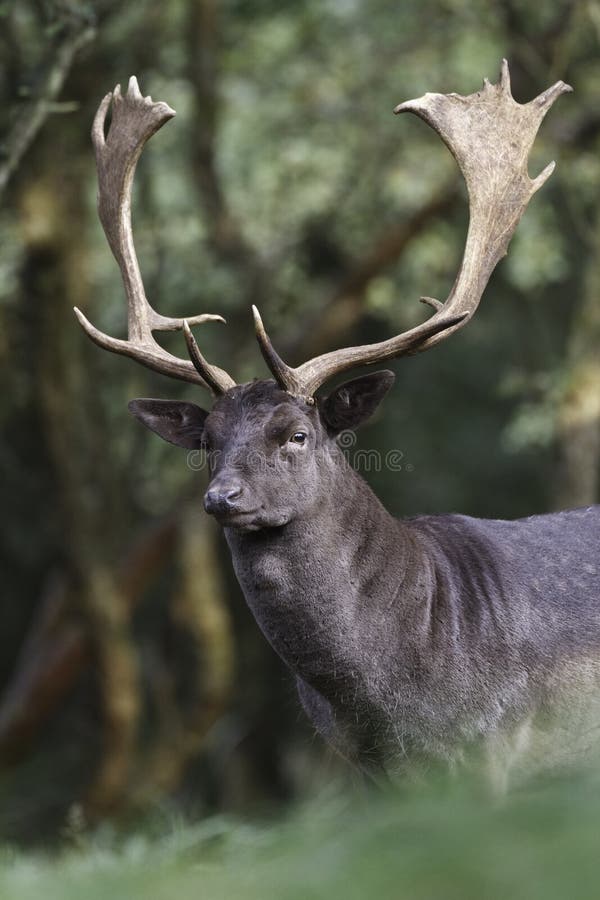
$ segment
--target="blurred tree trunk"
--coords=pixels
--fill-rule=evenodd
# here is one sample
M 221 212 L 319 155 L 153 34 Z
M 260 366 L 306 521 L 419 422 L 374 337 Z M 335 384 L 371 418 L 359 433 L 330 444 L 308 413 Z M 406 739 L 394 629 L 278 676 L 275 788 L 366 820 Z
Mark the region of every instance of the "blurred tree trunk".
M 596 224 L 587 248 L 587 269 L 583 284 L 583 296 L 576 312 L 568 342 L 564 383 L 555 417 L 558 455 L 557 475 L 552 490 L 551 502 L 558 509 L 594 504 L 599 500 L 600 460 L 600 265 L 597 258 L 600 247 L 600 214 L 595 212 Z M 574 64 L 579 17 L 585 7 L 571 2 L 558 5 L 534 41 L 525 37 L 528 30 L 524 15 L 526 7 L 509 0 L 502 0 L 499 9 L 505 23 L 507 45 L 513 47 L 511 59 L 511 76 L 515 97 L 530 92 L 535 95 L 550 70 L 554 77 L 571 81 L 570 67 Z M 592 110 L 587 107 L 573 132 L 565 131 L 569 141 L 574 148 L 593 138 L 599 123 Z M 578 210 L 582 222 L 586 219 L 585 210 Z
M 40 596 L 28 634 L 20 650 L 12 679 L 9 683 L 0 703 L 0 760 L 5 763 L 15 763 L 28 755 L 41 730 L 76 684 L 92 660 L 89 632 L 81 618 L 73 616 L 77 603 L 73 596 L 76 587 L 67 581 L 65 574 L 52 573 Z M 132 544 L 119 564 L 117 574 L 120 591 L 132 614 L 141 602 L 147 589 L 160 578 L 175 554 L 179 527 L 174 515 L 147 528 Z
M 586 506 L 598 502 L 600 481 L 600 214 L 596 226 L 590 246 L 582 300 L 576 313 L 568 345 L 566 379 L 557 412 L 557 429 L 559 458 L 554 500 L 556 508 Z
M 272 274 L 257 250 L 244 232 L 231 207 L 220 175 L 218 162 L 221 109 L 220 84 L 222 42 L 219 0 L 191 0 L 188 5 L 185 41 L 187 56 L 187 73 L 193 92 L 194 109 L 191 119 L 195 127 L 190 145 L 191 171 L 204 213 L 204 222 L 211 248 L 222 264 L 238 274 L 240 295 L 245 299 L 238 305 L 239 313 L 228 316 L 229 326 L 243 333 L 247 326 L 247 309 L 253 304 L 264 303 L 272 291 Z
M 225 592 L 217 549 L 217 525 L 194 506 L 186 505 L 178 528 L 178 553 L 179 575 L 168 607 L 173 628 L 173 649 L 180 659 L 154 659 L 151 683 L 157 723 L 149 750 L 142 759 L 132 792 L 132 802 L 142 805 L 178 787 L 188 764 L 201 750 L 211 729 L 223 715 L 229 704 L 234 674 L 234 652 L 231 622 L 224 602 Z
M 102 430 L 94 376 L 81 362 L 81 337 L 73 325 L 72 306 L 87 306 L 87 290 L 84 189 L 83 172 L 76 160 L 65 161 L 47 145 L 45 176 L 31 177 L 19 185 L 18 201 L 23 223 L 24 263 L 22 271 L 22 299 L 28 322 L 34 398 L 50 452 L 55 475 L 57 512 L 67 536 L 69 581 L 74 585 L 73 598 L 74 612 L 85 621 L 97 667 L 103 727 L 101 760 L 89 793 L 88 807 L 95 814 L 103 813 L 119 803 L 128 781 L 136 742 L 141 701 L 136 654 L 130 636 L 129 610 L 112 573 L 116 533 L 110 491 L 90 491 L 90 483 L 110 484 L 110 456 Z

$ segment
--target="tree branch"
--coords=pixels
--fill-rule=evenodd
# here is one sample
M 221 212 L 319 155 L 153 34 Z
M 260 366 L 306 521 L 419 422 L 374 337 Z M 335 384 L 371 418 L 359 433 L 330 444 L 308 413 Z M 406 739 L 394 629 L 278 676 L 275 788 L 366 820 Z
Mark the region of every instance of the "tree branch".
M 17 117 L 2 147 L 4 159 L 0 166 L 0 198 L 23 157 L 39 132 L 51 110 L 52 104 L 59 94 L 75 58 L 79 51 L 93 40 L 96 31 L 87 25 L 80 30 L 68 33 L 57 47 L 55 56 L 50 64 L 37 97 L 28 104 Z
M 381 235 L 362 259 L 349 271 L 343 275 L 339 283 L 330 296 L 313 316 L 304 316 L 302 325 L 287 344 L 282 343 L 284 356 L 299 359 L 321 353 L 339 343 L 342 336 L 350 332 L 364 312 L 363 302 L 365 293 L 373 279 L 399 259 L 411 243 L 435 217 L 447 212 L 454 206 L 458 195 L 457 181 L 453 180 L 406 220 Z

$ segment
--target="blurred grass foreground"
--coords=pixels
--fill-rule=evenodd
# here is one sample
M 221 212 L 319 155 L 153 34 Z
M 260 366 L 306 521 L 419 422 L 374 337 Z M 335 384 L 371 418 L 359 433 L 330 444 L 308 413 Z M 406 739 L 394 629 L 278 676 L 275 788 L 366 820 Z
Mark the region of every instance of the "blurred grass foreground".
M 587 775 L 527 789 L 501 802 L 492 803 L 459 784 L 357 796 L 330 789 L 283 818 L 260 825 L 216 816 L 192 825 L 159 816 L 126 837 L 105 825 L 91 835 L 79 834 L 75 823 L 67 838 L 73 846 L 54 858 L 3 850 L 0 865 L 0 896 L 5 900 L 69 900 L 73 898 L 125 900 L 193 900 L 265 900 L 269 898 L 319 898 L 419 900 L 538 900 L 598 898 L 600 879 L 600 777 Z

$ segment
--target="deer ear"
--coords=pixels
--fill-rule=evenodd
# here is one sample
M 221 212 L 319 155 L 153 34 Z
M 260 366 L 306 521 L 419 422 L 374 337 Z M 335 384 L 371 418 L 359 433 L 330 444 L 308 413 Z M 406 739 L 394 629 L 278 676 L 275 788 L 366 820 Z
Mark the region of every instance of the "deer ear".
M 204 425 L 208 413 L 197 405 L 186 402 L 151 399 L 135 399 L 128 404 L 129 411 L 148 428 L 166 441 L 187 449 L 199 449 L 202 445 Z
M 369 418 L 374 412 L 395 381 L 395 376 L 393 372 L 385 370 L 366 375 L 346 382 L 335 389 L 329 396 L 319 403 L 321 414 L 329 430 L 334 434 L 346 429 L 356 428 Z

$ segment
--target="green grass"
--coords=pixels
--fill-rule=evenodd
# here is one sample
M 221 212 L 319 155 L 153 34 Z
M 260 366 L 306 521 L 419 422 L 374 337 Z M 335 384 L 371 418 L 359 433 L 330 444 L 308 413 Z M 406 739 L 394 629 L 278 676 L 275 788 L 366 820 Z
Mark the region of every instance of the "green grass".
M 160 833 L 137 832 L 124 837 L 104 828 L 89 836 L 78 836 L 78 844 L 50 857 L 5 849 L 0 858 L 0 899 L 7 900 L 189 900 L 311 900 L 317 898 L 420 900 L 572 900 L 600 897 L 600 778 L 587 778 L 558 783 L 517 795 L 502 805 L 493 805 L 458 787 L 360 798 L 331 793 L 313 800 L 283 819 L 260 826 L 217 817 L 194 824 L 171 824 Z

